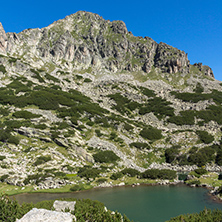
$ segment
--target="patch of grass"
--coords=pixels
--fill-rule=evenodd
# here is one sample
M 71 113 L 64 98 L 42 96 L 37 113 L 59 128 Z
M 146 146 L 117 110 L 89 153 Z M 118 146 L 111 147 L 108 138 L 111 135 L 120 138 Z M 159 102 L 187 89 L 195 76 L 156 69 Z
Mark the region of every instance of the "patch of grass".
M 75 177 L 78 175 L 76 174 L 66 174 L 66 177 L 70 178 Z

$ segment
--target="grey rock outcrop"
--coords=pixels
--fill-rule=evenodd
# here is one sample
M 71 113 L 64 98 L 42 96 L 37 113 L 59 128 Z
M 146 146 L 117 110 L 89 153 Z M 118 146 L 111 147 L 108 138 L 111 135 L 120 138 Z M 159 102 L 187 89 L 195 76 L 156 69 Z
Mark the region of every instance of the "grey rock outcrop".
M 155 67 L 156 67 L 160 68 L 162 72 L 175 73 L 179 72 L 184 73 L 189 73 L 189 66 L 190 64 L 186 54 L 182 51 L 175 48 L 164 43 L 160 42 L 157 48 L 155 58 Z
M 215 78 L 214 77 L 214 75 L 212 70 L 209 66 L 203 65 L 201 64 L 203 63 L 196 63 L 193 65 L 199 69 L 199 71 L 200 71 L 204 73 L 204 75 L 211 77 Z
M 2 25 L 2 23 L 0 23 L 0 53 L 5 54 L 6 54 L 7 44 L 7 38 L 6 34 Z
M 23 216 L 21 219 L 15 221 L 20 222 L 40 222 L 44 221 L 45 222 L 66 222 L 73 222 L 73 218 L 75 221 L 75 216 L 69 213 L 60 212 L 47 210 L 45 209 L 41 209 L 33 208 L 33 209 Z
M 75 207 L 76 201 L 60 201 L 56 200 L 53 205 L 53 206 L 55 210 L 56 211 L 61 212 L 65 212 L 66 209 L 69 209 L 70 211 L 70 212 L 75 210 Z

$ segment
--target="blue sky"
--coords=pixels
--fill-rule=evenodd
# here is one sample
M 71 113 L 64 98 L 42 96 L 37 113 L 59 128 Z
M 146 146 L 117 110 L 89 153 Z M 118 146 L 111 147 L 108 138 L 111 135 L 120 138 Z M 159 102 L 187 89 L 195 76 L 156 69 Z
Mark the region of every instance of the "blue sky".
M 6 32 L 19 32 L 28 28 L 41 28 L 47 26 L 57 20 L 81 10 L 89 11 L 98 14 L 108 20 L 121 20 L 125 22 L 128 29 L 136 36 L 148 36 L 158 42 L 164 42 L 180 49 L 186 52 L 191 63 L 200 62 L 211 67 L 213 70 L 215 78 L 222 81 L 222 0 L 166 0 L 152 1 L 148 0 L 132 1 L 133 0 L 92 1 L 86 0 L 82 1 L 64 0 L 60 1 L 56 0 L 51 1 L 47 0 L 41 0 L 37 1 L 29 0 L 12 1 L 1 1 L 1 10 L 0 19 Z

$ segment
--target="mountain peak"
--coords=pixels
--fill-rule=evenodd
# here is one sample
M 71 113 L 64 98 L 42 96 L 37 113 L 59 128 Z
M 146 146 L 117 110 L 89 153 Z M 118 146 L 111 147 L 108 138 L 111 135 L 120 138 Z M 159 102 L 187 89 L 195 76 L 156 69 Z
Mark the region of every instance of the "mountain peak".
M 150 73 L 152 69 L 156 72 L 163 72 L 172 74 L 177 73 L 181 73 L 186 74 L 190 72 L 190 63 L 185 52 L 164 43 L 159 44 L 150 38 L 146 37 L 145 38 L 133 36 L 132 32 L 128 32 L 126 25 L 123 21 L 115 21 L 111 22 L 94 13 L 83 11 L 79 11 L 75 13 L 55 22 L 47 27 L 42 29 L 32 29 L 13 36 L 10 34 L 5 35 L 2 25 L 0 28 L 1 43 L 0 48 L 1 52 L 6 53 L 11 53 L 26 56 L 30 60 L 34 60 L 37 56 L 39 60 L 46 60 L 50 62 L 54 62 L 62 66 L 67 63 L 70 68 L 78 70 L 83 68 L 87 69 L 89 68 L 97 72 L 105 69 L 110 72 L 116 72 L 129 71 Z M 204 72 L 208 75 L 213 76 L 210 72 Z M 66 63 L 62 63 L 63 59 Z M 30 46 L 32 49 L 30 52 Z M 8 44 L 7 40 L 8 35 Z

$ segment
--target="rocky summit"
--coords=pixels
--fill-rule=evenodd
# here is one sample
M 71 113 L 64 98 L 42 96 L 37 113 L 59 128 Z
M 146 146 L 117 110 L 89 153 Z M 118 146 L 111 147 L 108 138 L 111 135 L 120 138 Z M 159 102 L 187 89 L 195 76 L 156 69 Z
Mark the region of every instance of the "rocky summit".
M 117 184 L 123 184 L 124 178 L 132 176 L 132 172 L 143 172 L 149 168 L 170 169 L 178 171 L 191 171 L 203 165 L 209 171 L 221 172 L 222 158 L 221 132 L 222 120 L 222 83 L 214 79 L 211 68 L 201 63 L 190 64 L 186 53 L 178 49 L 161 42 L 159 44 L 149 37 L 136 37 L 130 32 L 122 21 L 107 21 L 97 14 L 81 11 L 55 22 L 45 28 L 28 29 L 18 33 L 5 33 L 4 28 L 0 22 L 0 182 L 15 185 L 21 190 L 31 186 L 35 189 L 58 189 L 66 185 L 72 186 L 74 191 L 92 186 L 111 186 Z

